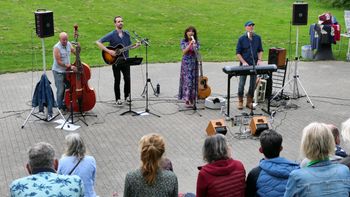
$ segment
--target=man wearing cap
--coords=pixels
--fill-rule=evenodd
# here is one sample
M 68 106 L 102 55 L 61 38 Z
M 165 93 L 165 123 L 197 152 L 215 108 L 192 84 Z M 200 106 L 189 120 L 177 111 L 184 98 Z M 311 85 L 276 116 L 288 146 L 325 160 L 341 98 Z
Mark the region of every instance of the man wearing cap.
M 262 59 L 263 51 L 261 37 L 254 33 L 254 25 L 253 21 L 247 21 L 245 24 L 245 28 L 246 32 L 239 39 L 236 48 L 236 55 L 240 62 L 240 66 L 246 66 L 259 65 L 262 63 Z M 253 106 L 252 102 L 254 95 L 256 80 L 256 75 L 250 75 L 250 82 L 249 89 L 247 94 L 247 98 L 246 107 L 252 110 Z M 243 109 L 244 88 L 247 76 L 240 76 L 239 84 L 238 89 L 238 96 L 239 100 L 238 105 L 238 109 L 241 110 Z

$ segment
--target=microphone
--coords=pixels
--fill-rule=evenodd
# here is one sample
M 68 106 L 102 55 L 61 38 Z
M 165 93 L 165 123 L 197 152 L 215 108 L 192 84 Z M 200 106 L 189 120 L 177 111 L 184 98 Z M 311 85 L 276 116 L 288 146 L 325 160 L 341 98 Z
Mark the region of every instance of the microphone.
M 195 41 L 194 36 L 191 36 L 192 41 L 196 42 L 196 39 Z
M 253 34 L 253 32 L 249 31 L 247 33 L 248 35 L 248 37 L 251 41 L 252 40 Z

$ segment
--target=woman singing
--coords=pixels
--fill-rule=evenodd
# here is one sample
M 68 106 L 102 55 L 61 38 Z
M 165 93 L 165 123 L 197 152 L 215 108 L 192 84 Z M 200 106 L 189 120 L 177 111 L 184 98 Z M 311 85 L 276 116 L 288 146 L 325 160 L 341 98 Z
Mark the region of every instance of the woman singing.
M 178 99 L 183 100 L 188 107 L 192 107 L 194 101 L 197 96 L 198 88 L 197 86 L 198 82 L 198 63 L 197 59 L 196 52 L 199 48 L 199 43 L 197 39 L 197 34 L 196 30 L 193 26 L 189 26 L 184 33 L 184 39 L 181 40 L 181 47 L 183 54 L 181 66 L 180 77 L 180 81 Z

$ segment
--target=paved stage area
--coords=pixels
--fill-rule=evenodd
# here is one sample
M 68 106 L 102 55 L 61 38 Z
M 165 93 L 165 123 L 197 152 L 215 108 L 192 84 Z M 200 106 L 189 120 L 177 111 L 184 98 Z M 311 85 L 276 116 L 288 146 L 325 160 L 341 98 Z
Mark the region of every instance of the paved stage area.
M 219 110 L 204 109 L 194 113 L 190 111 L 178 112 L 185 105 L 176 99 L 178 90 L 180 63 L 148 64 L 149 77 L 153 85 L 160 84 L 160 93 L 159 97 L 154 96 L 153 90 L 149 87 L 149 111 L 162 117 L 152 115 L 138 116 L 125 115 L 120 117 L 121 113 L 129 109 L 126 105 L 119 107 L 114 104 L 113 81 L 112 67 L 108 66 L 92 69 L 92 79 L 88 82 L 96 90 L 97 104 L 91 112 L 98 117 L 86 117 L 87 127 L 81 120 L 75 124 L 82 127 L 75 131 L 80 133 L 86 142 L 88 153 L 94 156 L 97 162 L 96 192 L 101 196 L 112 196 L 112 192 L 116 192 L 121 196 L 123 192 L 125 173 L 140 166 L 138 147 L 138 141 L 143 135 L 153 132 L 162 134 L 166 140 L 166 156 L 171 159 L 178 178 L 180 192 L 196 192 L 197 166 L 202 165 L 201 149 L 206 135 L 205 130 L 210 120 L 224 118 Z M 299 150 L 302 129 L 311 122 L 315 121 L 332 123 L 338 126 L 350 116 L 350 82 L 349 78 L 350 66 L 349 62 L 331 61 L 322 61 L 318 62 L 298 62 L 298 71 L 302 84 L 315 106 L 313 109 L 305 97 L 280 102 L 280 107 L 270 109 L 277 111 L 274 119 L 269 119 L 273 128 L 282 134 L 284 139 L 282 155 L 290 159 L 299 161 L 301 157 Z M 24 167 L 27 161 L 27 150 L 30 145 L 40 141 L 47 141 L 55 146 L 58 158 L 62 155 L 64 146 L 64 136 L 71 132 L 55 128 L 58 124 L 51 122 L 40 121 L 32 115 L 23 129 L 21 127 L 31 110 L 31 98 L 36 84 L 40 78 L 43 71 L 0 75 L 0 195 L 8 196 L 8 186 L 12 180 L 28 175 Z M 226 121 L 229 131 L 226 135 L 233 148 L 233 154 L 234 158 L 242 161 L 247 171 L 257 165 L 262 156 L 258 151 L 259 141 L 253 138 L 243 139 L 236 138 L 240 127 L 232 125 L 232 121 Z M 204 73 L 209 79 L 208 83 L 211 87 L 213 96 L 226 96 L 227 86 L 227 75 L 222 72 L 222 68 L 226 65 L 238 65 L 237 62 L 218 63 L 204 62 Z M 145 75 L 146 65 L 131 67 L 132 99 L 132 111 L 143 111 L 146 107 L 145 99 L 141 96 L 146 80 Z M 231 81 L 231 117 L 242 113 L 235 108 L 238 78 L 233 77 Z M 287 79 L 293 79 L 295 65 L 292 61 L 288 66 Z M 292 94 L 292 85 L 287 85 L 285 92 L 288 96 Z M 255 113 L 264 113 L 261 110 L 263 106 L 259 105 Z M 48 78 L 53 82 L 52 72 L 47 71 Z M 350 153 L 350 146 L 342 142 L 346 150 Z M 306 95 L 299 85 L 300 96 Z M 52 83 L 52 87 L 55 92 L 55 87 Z

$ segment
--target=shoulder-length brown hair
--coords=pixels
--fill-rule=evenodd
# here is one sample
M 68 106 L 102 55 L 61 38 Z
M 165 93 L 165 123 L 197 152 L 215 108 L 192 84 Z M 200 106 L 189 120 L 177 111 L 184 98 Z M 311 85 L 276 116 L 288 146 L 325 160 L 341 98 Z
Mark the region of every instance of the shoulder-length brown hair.
M 197 42 L 197 32 L 195 27 L 194 26 L 190 26 L 186 28 L 184 32 L 184 38 L 187 43 L 189 41 L 186 34 L 187 32 L 192 31 L 194 32 L 194 38 Z
M 156 179 L 157 173 L 160 167 L 159 166 L 162 156 L 165 151 L 165 145 L 163 137 L 158 134 L 149 134 L 142 137 L 139 143 L 141 151 L 141 158 L 142 164 L 141 168 L 142 174 L 145 179 L 147 184 L 149 185 L 153 185 L 154 184 Z

